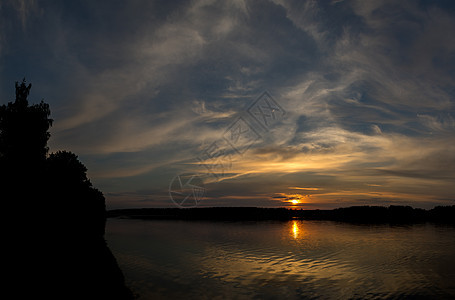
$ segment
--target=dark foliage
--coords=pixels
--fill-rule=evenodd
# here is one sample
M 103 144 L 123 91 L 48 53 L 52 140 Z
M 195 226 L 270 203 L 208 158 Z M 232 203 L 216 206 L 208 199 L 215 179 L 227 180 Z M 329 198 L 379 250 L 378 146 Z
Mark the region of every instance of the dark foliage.
M 78 159 L 78 157 L 73 153 L 65 151 L 59 151 L 49 155 L 46 165 L 46 172 L 48 180 L 52 183 L 52 187 L 48 191 L 49 202 L 52 207 L 59 207 L 61 211 L 67 213 L 61 215 L 62 219 L 60 223 L 65 225 L 65 230 L 75 235 L 91 236 L 101 236 L 104 234 L 105 220 L 105 201 L 104 197 L 100 191 L 93 187 L 86 174 L 87 169 Z
M 213 207 L 209 208 L 187 208 L 183 209 L 177 208 L 154 208 L 126 209 L 112 210 L 108 212 L 108 217 L 125 217 L 143 219 L 173 219 L 196 220 L 225 221 L 249 221 L 272 220 L 287 220 L 292 218 L 291 211 L 284 208 L 268 208 L 246 207 Z
M 376 223 L 412 223 L 429 222 L 449 224 L 455 224 L 455 206 L 438 206 L 431 210 L 416 209 L 409 206 L 391 206 L 387 207 L 377 206 L 352 206 L 354 207 L 341 208 L 330 210 L 298 210 L 282 208 L 233 207 L 192 208 L 188 209 L 172 208 L 158 208 L 124 209 L 114 210 L 108 211 L 108 217 L 121 217 L 145 219 L 174 219 L 197 220 L 218 220 L 241 221 L 282 220 L 302 219 L 307 220 L 329 220 L 345 222 L 369 224 Z
M 47 142 L 50 136 L 49 128 L 52 124 L 53 120 L 49 118 L 50 114 L 49 105 L 42 101 L 38 104 L 33 105 L 29 105 L 27 98 L 31 88 L 31 83 L 27 86 L 24 79 L 21 84 L 16 83 L 16 100 L 5 105 L 0 106 L 0 157 L 4 160 L 6 159 L 20 165 L 35 164 L 38 162 L 42 162 L 46 159 L 46 155 L 48 151 Z
M 104 195 L 93 187 L 86 174 L 87 170 L 75 154 L 62 150 L 48 155 L 47 142 L 50 136 L 49 129 L 52 124 L 49 105 L 42 101 L 38 104 L 29 105 L 27 98 L 32 85 L 26 85 L 25 78 L 21 84 L 16 83 L 16 100 L 0 107 L 0 198 L 2 202 L 4 240 L 3 244 L 7 259 L 7 270 L 9 297 L 24 299 L 132 299 L 132 293 L 125 287 L 123 275 L 104 240 L 104 232 L 106 216 Z

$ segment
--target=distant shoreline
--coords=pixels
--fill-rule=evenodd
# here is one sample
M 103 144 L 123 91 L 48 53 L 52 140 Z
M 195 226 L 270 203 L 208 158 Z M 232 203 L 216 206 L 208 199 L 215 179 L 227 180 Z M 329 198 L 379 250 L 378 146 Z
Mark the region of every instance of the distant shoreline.
M 391 206 L 387 207 L 379 206 L 354 206 L 329 210 L 302 210 L 283 208 L 238 207 L 227 207 L 181 208 L 145 208 L 117 209 L 107 211 L 107 218 L 121 218 L 163 220 L 199 220 L 222 221 L 239 221 L 294 220 L 325 220 L 356 223 L 389 223 L 398 224 L 421 223 L 428 222 L 446 224 L 455 224 L 455 205 L 451 206 L 438 206 L 432 209 L 428 210 L 421 209 L 408 206 Z

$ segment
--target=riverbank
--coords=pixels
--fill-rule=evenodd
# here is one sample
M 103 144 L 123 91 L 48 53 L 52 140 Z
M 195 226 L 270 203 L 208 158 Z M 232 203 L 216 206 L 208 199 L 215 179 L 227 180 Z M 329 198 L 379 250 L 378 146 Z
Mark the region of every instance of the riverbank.
M 376 223 L 414 223 L 429 222 L 455 224 L 455 205 L 453 206 L 439 206 L 429 210 L 420 209 L 407 206 L 391 206 L 387 207 L 377 206 L 356 206 L 344 208 L 339 208 L 331 210 L 302 210 L 282 208 L 236 207 L 218 207 L 188 208 L 184 209 L 178 208 L 143 208 L 123 209 L 109 210 L 106 217 L 138 218 L 139 219 L 172 219 L 195 220 L 211 220 L 232 221 L 239 220 L 249 221 L 272 220 L 290 220 L 294 219 L 309 220 L 329 220 L 347 222 Z

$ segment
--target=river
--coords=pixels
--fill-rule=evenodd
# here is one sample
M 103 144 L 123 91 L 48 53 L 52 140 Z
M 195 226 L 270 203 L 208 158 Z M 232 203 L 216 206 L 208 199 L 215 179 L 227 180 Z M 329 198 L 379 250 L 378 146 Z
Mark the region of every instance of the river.
M 326 221 L 294 221 L 230 222 L 120 219 L 110 218 L 106 227 L 106 240 L 125 276 L 127 285 L 142 299 L 378 299 L 413 298 L 446 299 L 455 298 L 455 228 L 430 224 L 402 225 L 357 225 Z

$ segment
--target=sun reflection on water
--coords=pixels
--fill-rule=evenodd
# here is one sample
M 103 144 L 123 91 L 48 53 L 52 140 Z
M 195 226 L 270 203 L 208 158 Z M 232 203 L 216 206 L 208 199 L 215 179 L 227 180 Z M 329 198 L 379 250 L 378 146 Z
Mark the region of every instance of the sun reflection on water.
M 295 220 L 293 220 L 292 223 L 292 227 L 291 232 L 294 239 L 298 239 L 300 231 L 299 225 L 297 221 Z

